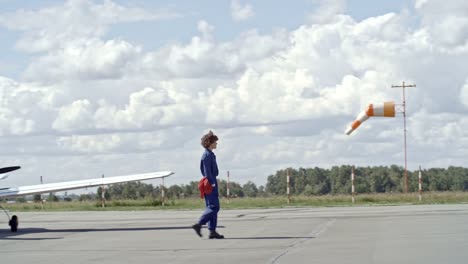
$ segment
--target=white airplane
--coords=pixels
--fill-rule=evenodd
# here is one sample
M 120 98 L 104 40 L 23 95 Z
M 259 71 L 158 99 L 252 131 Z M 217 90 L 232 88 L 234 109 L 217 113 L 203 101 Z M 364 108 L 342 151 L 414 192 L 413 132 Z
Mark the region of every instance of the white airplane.
M 100 186 L 116 183 L 144 180 L 167 177 L 175 173 L 168 171 L 162 171 L 160 172 L 154 172 L 139 174 L 101 178 L 53 183 L 34 185 L 15 187 L 0 188 L 0 198 L 7 198 L 28 195 L 69 190 L 76 189 Z M 21 168 L 18 166 L 13 166 L 9 167 L 0 168 L 0 175 L 6 174 L 0 177 L 0 180 L 4 179 L 8 177 L 7 173 Z M 13 233 L 17 230 L 18 223 L 18 219 L 16 215 L 13 215 L 10 219 L 9 224 Z M 5 209 L 0 206 L 9 218 L 9 216 Z

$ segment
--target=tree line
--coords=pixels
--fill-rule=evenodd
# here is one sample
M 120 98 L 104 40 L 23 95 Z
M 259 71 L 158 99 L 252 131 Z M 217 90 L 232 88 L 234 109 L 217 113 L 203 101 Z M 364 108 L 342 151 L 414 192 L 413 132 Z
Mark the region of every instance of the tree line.
M 331 169 L 313 168 L 286 169 L 275 172 L 277 173 L 269 176 L 267 182 L 265 189 L 267 193 L 274 195 L 284 195 L 286 192 L 286 177 L 288 169 L 290 174 L 290 182 L 291 194 L 300 195 L 346 194 L 351 192 L 351 178 L 352 166 L 346 165 L 334 166 Z M 388 166 L 358 167 L 354 168 L 355 180 L 355 189 L 357 193 L 378 193 L 403 192 L 404 188 L 404 168 L 394 165 Z M 435 168 L 425 169 L 421 171 L 422 179 L 422 187 L 423 191 L 468 191 L 468 168 L 450 166 L 447 169 L 443 168 Z M 418 192 L 418 182 L 419 170 L 415 171 L 407 171 L 408 179 L 408 192 Z
M 286 194 L 287 185 L 286 176 L 289 170 L 290 180 L 290 194 L 295 195 L 304 195 L 349 194 L 351 190 L 351 176 L 352 166 L 348 165 L 334 166 L 329 169 L 317 168 L 286 168 L 278 171 L 272 175 L 268 176 L 266 184 L 258 186 L 250 181 L 242 185 L 236 182 L 229 182 L 230 197 L 266 197 Z M 396 165 L 389 166 L 357 167 L 354 170 L 355 178 L 355 189 L 357 193 L 398 193 L 404 191 L 404 168 Z M 422 170 L 422 183 L 423 191 L 468 191 L 468 168 L 450 166 L 446 168 L 432 168 Z M 156 198 L 161 197 L 161 186 L 156 186 L 139 182 L 130 182 L 110 185 L 105 192 L 106 199 L 127 199 Z M 187 184 L 175 185 L 164 187 L 165 197 L 171 199 L 199 196 L 198 181 L 192 181 Z M 418 171 L 408 171 L 408 192 L 418 192 Z M 222 197 L 227 197 L 227 181 L 218 178 L 219 192 Z M 99 188 L 96 197 L 83 197 L 93 199 L 100 198 L 103 189 Z

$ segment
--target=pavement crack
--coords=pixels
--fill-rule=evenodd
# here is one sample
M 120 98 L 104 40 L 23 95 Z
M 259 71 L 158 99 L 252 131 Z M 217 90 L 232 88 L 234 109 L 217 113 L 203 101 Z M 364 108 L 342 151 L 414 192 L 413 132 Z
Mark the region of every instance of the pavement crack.
M 271 259 L 269 263 L 271 264 L 275 264 L 282 257 L 290 252 L 290 251 L 313 238 L 317 238 L 323 233 L 332 225 L 333 225 L 336 220 L 336 218 L 331 218 L 333 219 L 329 219 L 324 223 L 323 223 L 316 228 L 310 233 L 307 236 L 307 237 L 297 241 L 285 248 L 285 250 L 281 253 L 275 257 Z

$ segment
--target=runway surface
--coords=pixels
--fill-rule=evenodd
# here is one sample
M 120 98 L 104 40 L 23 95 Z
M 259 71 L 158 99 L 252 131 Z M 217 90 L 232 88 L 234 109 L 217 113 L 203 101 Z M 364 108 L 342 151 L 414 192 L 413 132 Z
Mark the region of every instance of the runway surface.
M 205 237 L 200 239 L 190 227 L 200 215 L 203 210 L 189 211 L 84 212 L 19 213 L 20 227 L 19 233 L 10 233 L 5 217 L 0 218 L 0 263 L 68 263 L 133 263 L 272 263 L 400 263 L 468 263 L 468 205 L 425 205 L 421 206 L 380 206 L 358 207 L 260 209 L 246 210 L 221 210 L 218 221 L 221 227 L 217 230 L 227 238 L 223 240 L 210 240 L 206 238 L 207 230 L 203 229 Z

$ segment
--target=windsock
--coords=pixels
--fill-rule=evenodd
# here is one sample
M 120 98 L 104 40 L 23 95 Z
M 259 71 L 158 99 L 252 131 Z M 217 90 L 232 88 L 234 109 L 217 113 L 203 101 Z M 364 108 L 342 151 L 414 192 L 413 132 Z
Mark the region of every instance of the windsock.
M 368 118 L 373 116 L 388 117 L 395 117 L 395 103 L 392 101 L 388 102 L 387 102 L 376 104 L 370 104 L 367 109 L 361 112 L 353 123 L 346 129 L 345 133 L 348 135 L 350 134 L 356 129 L 360 126 L 360 124 L 367 120 Z

